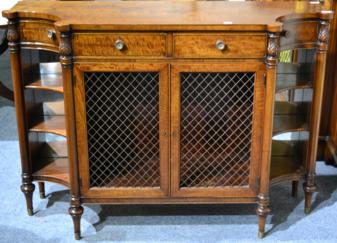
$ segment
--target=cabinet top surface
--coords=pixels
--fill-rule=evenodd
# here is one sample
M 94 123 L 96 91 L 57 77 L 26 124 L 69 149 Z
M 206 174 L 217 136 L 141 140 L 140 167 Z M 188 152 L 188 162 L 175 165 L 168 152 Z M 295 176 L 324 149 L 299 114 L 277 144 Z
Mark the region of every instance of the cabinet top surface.
M 3 16 L 10 19 L 17 18 L 35 18 L 46 19 L 56 21 L 55 26 L 61 31 L 65 31 L 71 28 L 77 30 L 151 30 L 159 31 L 190 30 L 242 30 L 251 31 L 280 30 L 280 24 L 277 22 L 285 19 L 312 18 L 330 19 L 333 14 L 329 11 L 324 11 L 322 6 L 305 1 L 273 2 L 234 2 L 212 1 L 94 1 L 52 1 L 30 0 L 20 2 L 11 9 L 3 12 Z

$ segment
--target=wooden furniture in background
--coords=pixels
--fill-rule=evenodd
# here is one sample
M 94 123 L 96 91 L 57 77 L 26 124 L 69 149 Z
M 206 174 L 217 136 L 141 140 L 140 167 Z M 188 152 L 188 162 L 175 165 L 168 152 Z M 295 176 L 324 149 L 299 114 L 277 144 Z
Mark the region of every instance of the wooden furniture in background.
M 8 40 L 10 48 L 22 166 L 22 190 L 26 197 L 28 213 L 33 214 L 32 195 L 35 188 L 33 181 L 39 181 L 40 195 L 44 197 L 44 180 L 69 186 L 71 197 L 69 212 L 74 222 L 75 239 L 80 239 L 80 219 L 83 212 L 82 203 L 135 204 L 204 203 L 256 203 L 259 220 L 259 236 L 263 238 L 265 231 L 265 219 L 269 212 L 269 187 L 280 182 L 293 182 L 295 188 L 300 177 L 305 173 L 306 213 L 310 208 L 311 194 L 315 188 L 314 177 L 316 152 L 329 25 L 332 13 L 305 2 L 270 3 L 196 2 L 85 2 L 58 2 L 31 1 L 19 3 L 12 9 L 3 13 L 9 20 Z M 286 131 L 307 131 L 309 138 L 280 142 L 274 137 Z M 297 94 L 288 90 L 308 88 L 313 90 L 312 103 L 297 99 Z M 278 64 L 280 50 L 284 56 L 288 53 L 291 57 Z M 41 99 L 40 92 L 49 92 L 48 100 Z M 287 91 L 289 99 L 279 99 Z M 274 128 L 273 121 L 275 96 L 276 98 Z M 241 13 L 250 13 L 243 18 Z

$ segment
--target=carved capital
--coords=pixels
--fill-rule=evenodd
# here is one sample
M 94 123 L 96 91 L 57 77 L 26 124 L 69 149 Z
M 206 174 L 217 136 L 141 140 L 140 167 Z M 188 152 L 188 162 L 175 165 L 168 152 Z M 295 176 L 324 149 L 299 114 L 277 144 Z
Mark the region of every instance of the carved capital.
M 19 49 L 19 44 L 18 44 L 20 36 L 18 31 L 16 22 L 12 20 L 11 19 L 8 23 L 7 37 L 8 43 L 9 48 L 12 53 L 17 53 Z
M 60 61 L 63 68 L 67 68 L 71 66 L 72 62 L 72 56 L 71 58 L 72 53 L 71 42 L 70 33 L 68 32 L 62 32 L 61 35 L 59 49 L 60 57 Z
M 327 51 L 328 47 L 329 35 L 329 22 L 327 21 L 321 21 L 320 23 L 318 35 L 318 51 Z
M 276 33 L 270 32 L 268 34 L 267 54 L 266 58 L 266 62 L 267 66 L 272 67 L 270 66 L 275 66 L 277 63 L 280 51 L 280 33 Z
M 61 35 L 59 49 L 60 57 L 60 61 L 63 68 L 67 68 L 71 66 L 72 62 L 72 56 L 71 58 L 72 53 L 71 42 L 70 33 L 68 32 L 62 32 Z
M 70 34 L 68 33 L 63 33 L 65 32 L 61 33 L 61 37 L 60 41 L 59 50 L 61 56 L 67 56 L 71 55 L 72 52 L 70 38 Z
M 9 42 L 15 42 L 19 40 L 19 35 L 15 21 L 9 21 L 8 24 L 7 38 Z

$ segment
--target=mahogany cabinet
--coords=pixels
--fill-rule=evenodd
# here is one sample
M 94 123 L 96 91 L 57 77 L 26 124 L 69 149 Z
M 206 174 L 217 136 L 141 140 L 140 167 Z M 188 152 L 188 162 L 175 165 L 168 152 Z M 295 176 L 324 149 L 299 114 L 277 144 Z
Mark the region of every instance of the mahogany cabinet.
M 22 165 L 22 190 L 26 197 L 28 213 L 33 215 L 32 196 L 35 187 L 33 181 L 39 181 L 40 196 L 44 196 L 44 180 L 59 183 L 69 186 L 71 197 L 69 212 L 74 222 L 75 239 L 80 239 L 80 219 L 83 212 L 82 203 L 127 204 L 213 203 L 256 203 L 259 220 L 259 237 L 264 237 L 265 219 L 269 212 L 269 187 L 280 182 L 293 182 L 295 188 L 300 178 L 305 174 L 306 212 L 310 210 L 311 194 L 315 189 L 314 175 L 325 63 L 329 32 L 329 22 L 333 14 L 307 2 L 270 3 L 197 2 L 115 2 L 74 2 L 29 1 L 18 3 L 14 8 L 3 13 L 9 20 L 8 40 L 10 49 Z M 290 139 L 277 139 L 281 134 L 290 132 Z M 41 96 L 41 92 L 48 92 L 47 96 Z M 241 13 L 251 13 L 243 18 Z M 71 9 L 78 9 L 75 15 Z

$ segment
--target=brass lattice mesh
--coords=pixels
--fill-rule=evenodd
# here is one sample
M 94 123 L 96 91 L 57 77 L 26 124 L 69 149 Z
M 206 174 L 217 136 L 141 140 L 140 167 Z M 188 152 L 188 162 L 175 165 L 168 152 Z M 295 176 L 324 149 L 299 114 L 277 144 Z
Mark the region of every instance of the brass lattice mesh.
M 84 74 L 85 86 L 88 141 L 89 164 L 90 172 L 90 187 L 159 187 L 160 180 L 159 163 L 159 73 L 151 72 L 115 72 L 111 73 L 89 72 Z
M 180 180 L 180 187 L 213 187 L 236 186 L 248 186 L 249 174 L 251 150 L 252 122 L 254 87 L 254 73 L 181 73 L 181 157 Z

